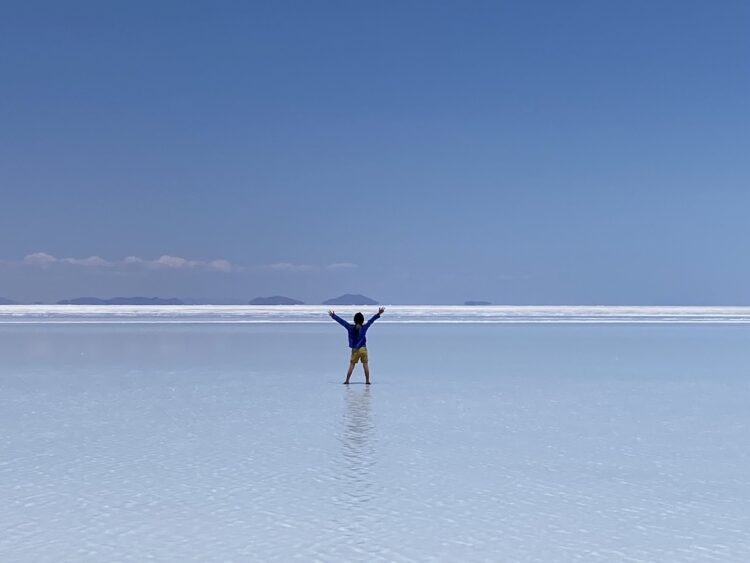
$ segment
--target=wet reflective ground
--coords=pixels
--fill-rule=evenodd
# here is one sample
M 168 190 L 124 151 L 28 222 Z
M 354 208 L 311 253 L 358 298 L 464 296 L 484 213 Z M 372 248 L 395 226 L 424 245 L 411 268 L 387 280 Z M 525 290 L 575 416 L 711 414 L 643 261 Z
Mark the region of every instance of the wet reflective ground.
M 345 334 L 334 325 L 166 326 L 0 326 L 0 497 L 8 508 L 0 511 L 0 561 L 246 561 L 250 560 L 393 561 L 576 561 L 738 561 L 750 559 L 750 456 L 744 445 L 750 421 L 749 328 L 741 326 L 598 326 L 376 325 L 368 336 L 374 385 L 366 387 L 359 367 L 350 386 L 341 386 L 347 362 Z

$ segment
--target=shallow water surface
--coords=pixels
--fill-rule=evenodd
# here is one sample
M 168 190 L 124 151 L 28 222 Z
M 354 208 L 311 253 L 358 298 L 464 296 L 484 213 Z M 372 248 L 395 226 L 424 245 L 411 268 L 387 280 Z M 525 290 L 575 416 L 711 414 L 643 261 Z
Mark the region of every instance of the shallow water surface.
M 250 560 L 391 561 L 750 561 L 750 456 L 745 445 L 750 419 L 748 325 L 444 325 L 376 324 L 368 335 L 374 385 L 365 387 L 359 366 L 349 387 L 341 385 L 347 364 L 346 335 L 337 325 L 293 324 L 202 325 L 46 324 L 0 326 L 0 496 L 6 509 L 0 511 L 0 561 L 246 561 Z

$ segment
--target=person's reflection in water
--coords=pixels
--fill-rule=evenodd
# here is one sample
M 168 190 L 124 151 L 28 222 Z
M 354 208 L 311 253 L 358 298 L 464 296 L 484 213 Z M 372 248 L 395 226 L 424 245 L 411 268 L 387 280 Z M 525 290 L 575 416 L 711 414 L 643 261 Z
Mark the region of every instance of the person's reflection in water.
M 374 486 L 372 482 L 372 470 L 375 464 L 375 447 L 374 428 L 371 411 L 371 391 L 369 386 L 362 386 L 361 388 L 349 387 L 345 389 L 344 425 L 340 437 L 343 459 L 341 476 L 342 482 L 342 490 L 338 498 L 346 512 L 346 528 L 355 533 L 364 532 L 367 528 L 367 522 L 371 521 L 373 516 L 368 509 L 368 505 L 374 497 Z

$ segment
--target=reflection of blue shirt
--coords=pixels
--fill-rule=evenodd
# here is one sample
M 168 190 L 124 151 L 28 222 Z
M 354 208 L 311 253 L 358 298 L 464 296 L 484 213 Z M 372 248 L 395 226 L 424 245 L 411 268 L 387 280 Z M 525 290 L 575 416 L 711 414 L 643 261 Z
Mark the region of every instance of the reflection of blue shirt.
M 337 315 L 336 314 L 332 315 L 332 318 L 347 329 L 349 341 L 349 347 L 354 349 L 366 346 L 366 333 L 369 328 L 376 319 L 380 318 L 381 314 L 377 313 L 367 321 L 364 325 L 360 326 L 357 335 L 356 326 L 347 322 Z

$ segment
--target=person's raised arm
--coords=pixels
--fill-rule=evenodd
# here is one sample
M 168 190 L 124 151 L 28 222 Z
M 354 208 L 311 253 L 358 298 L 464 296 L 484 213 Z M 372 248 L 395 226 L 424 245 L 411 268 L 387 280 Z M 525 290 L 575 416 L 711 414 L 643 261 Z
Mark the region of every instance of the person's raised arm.
M 380 317 L 385 310 L 385 307 L 380 306 L 376 314 L 368 320 L 365 326 L 368 327 L 376 320 Z
M 333 310 L 329 310 L 328 314 L 337 322 L 346 328 L 349 329 L 351 325 L 343 319 L 337 315 L 335 313 Z

